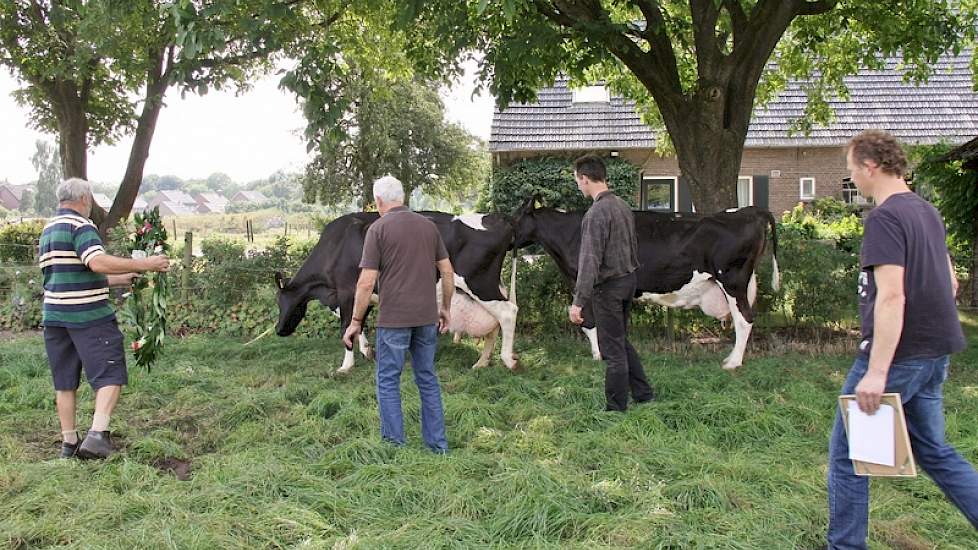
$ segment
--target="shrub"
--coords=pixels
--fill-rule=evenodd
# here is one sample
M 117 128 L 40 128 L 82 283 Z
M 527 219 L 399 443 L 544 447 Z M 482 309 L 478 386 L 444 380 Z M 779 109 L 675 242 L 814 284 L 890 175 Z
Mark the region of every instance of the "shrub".
M 543 206 L 572 210 L 585 210 L 591 203 L 577 189 L 573 176 L 573 158 L 545 157 L 524 160 L 494 172 L 488 188 L 484 192 L 478 207 L 480 211 L 514 212 L 530 197 L 538 197 Z M 610 188 L 634 208 L 639 184 L 639 168 L 621 158 L 606 159 Z
M 0 227 L 0 261 L 13 263 L 28 264 L 34 262 L 41 233 L 45 224 L 43 220 L 35 220 L 9 224 Z

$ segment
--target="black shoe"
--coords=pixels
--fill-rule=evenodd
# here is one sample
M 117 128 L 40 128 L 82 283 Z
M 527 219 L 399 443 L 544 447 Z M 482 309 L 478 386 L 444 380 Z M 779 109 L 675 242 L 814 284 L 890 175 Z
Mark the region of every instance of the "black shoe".
M 633 402 L 633 406 L 639 406 L 647 404 L 652 403 L 656 400 L 654 395 L 643 399 L 635 399 Z
M 84 440 L 77 450 L 77 456 L 84 459 L 103 459 L 108 457 L 112 452 L 111 440 L 109 431 L 103 431 L 101 432 L 89 430 Z
M 78 447 L 81 441 L 77 441 L 74 444 L 63 442 L 62 443 L 60 458 L 62 459 L 66 459 L 75 457 Z

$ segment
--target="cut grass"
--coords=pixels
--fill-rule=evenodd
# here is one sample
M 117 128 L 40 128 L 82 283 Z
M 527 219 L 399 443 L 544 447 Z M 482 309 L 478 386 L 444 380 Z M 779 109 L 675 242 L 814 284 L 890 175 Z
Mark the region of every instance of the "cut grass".
M 409 445 L 399 450 L 379 442 L 371 366 L 362 361 L 348 377 L 331 375 L 341 358 L 338 340 L 266 339 L 246 348 L 234 339 L 200 336 L 171 342 L 164 362 L 150 374 L 134 370 L 112 422 L 120 452 L 104 462 L 56 461 L 58 430 L 42 339 L 33 334 L 0 341 L 0 545 L 8 547 L 301 548 L 821 548 L 827 519 L 824 479 L 828 437 L 837 392 L 852 357 L 807 352 L 748 357 L 748 365 L 732 374 L 719 369 L 720 353 L 658 354 L 650 343 L 639 347 L 659 400 L 621 415 L 603 412 L 603 365 L 591 361 L 585 342 L 570 340 L 520 340 L 523 373 L 511 374 L 496 363 L 489 369 L 470 371 L 477 349 L 443 340 L 438 360 L 452 454 L 442 457 L 427 452 L 420 443 L 418 394 L 406 372 L 402 391 Z M 971 526 L 924 476 L 911 481 L 873 481 L 871 548 L 975 548 L 978 540 Z M 954 358 L 946 398 L 948 437 L 969 460 L 978 463 L 978 326 L 972 316 L 965 319 L 972 348 Z M 85 386 L 80 393 L 79 425 L 87 426 L 92 412 L 91 391 Z

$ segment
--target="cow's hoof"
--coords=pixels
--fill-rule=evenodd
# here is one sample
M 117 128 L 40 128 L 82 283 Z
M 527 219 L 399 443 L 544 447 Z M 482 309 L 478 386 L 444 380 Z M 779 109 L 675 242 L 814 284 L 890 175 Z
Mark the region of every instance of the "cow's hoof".
M 363 356 L 367 359 L 371 361 L 375 359 L 375 354 L 373 349 L 371 348 L 366 348 L 368 349 L 362 351 Z
M 477 362 L 471 367 L 473 370 L 485 368 L 489 366 L 489 362 Z
M 725 370 L 734 370 L 740 367 L 741 365 L 740 363 L 736 363 L 725 361 L 724 361 L 721 367 Z
M 335 374 L 340 375 L 345 375 L 350 373 L 352 367 L 340 367 L 342 368 L 338 368 L 335 372 Z
M 508 369 L 513 373 L 522 372 L 523 370 L 522 364 L 517 360 L 513 359 L 515 360 L 509 365 L 507 365 Z
M 602 356 L 599 354 L 592 354 L 592 356 L 593 360 L 597 361 L 601 361 L 602 360 Z

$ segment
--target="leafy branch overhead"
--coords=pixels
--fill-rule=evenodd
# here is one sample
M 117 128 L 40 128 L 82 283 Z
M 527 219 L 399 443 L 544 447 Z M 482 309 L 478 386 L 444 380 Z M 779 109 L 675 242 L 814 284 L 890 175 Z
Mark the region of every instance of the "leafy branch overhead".
M 930 76 L 930 64 L 943 52 L 965 47 L 975 40 L 976 0 L 920 2 L 849 0 L 629 0 L 411 0 L 404 3 L 404 19 L 412 21 L 413 32 L 442 38 L 428 40 L 429 48 L 441 46 L 444 58 L 472 49 L 485 50 L 481 75 L 504 109 L 510 102 L 531 101 L 540 87 L 550 85 L 558 74 L 568 74 L 576 85 L 603 80 L 612 91 L 634 100 L 647 123 L 667 130 L 686 183 L 690 186 L 698 211 L 712 211 L 736 204 L 735 188 L 744 143 L 753 109 L 769 100 L 792 79 L 803 79 L 810 100 L 804 118 L 795 125 L 803 131 L 832 117 L 826 100 L 835 95 L 845 96 L 844 77 L 864 67 L 879 67 L 886 56 L 900 56 L 909 79 L 920 80 Z

